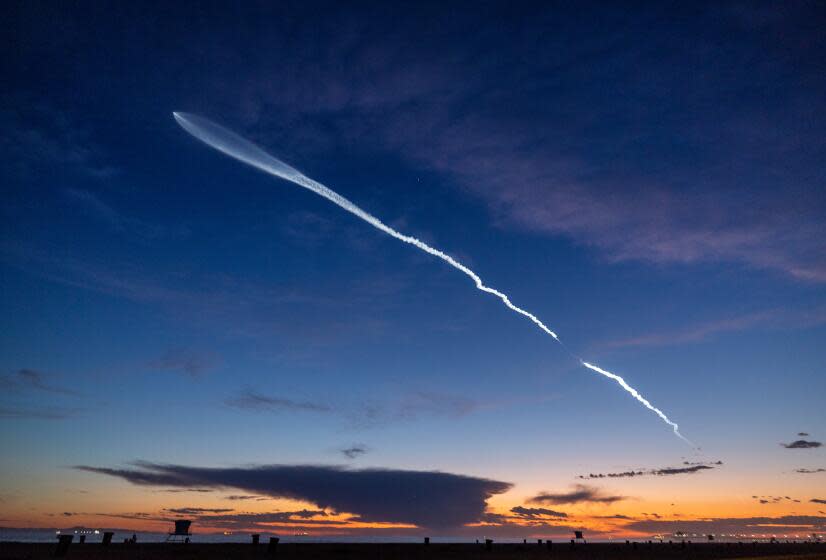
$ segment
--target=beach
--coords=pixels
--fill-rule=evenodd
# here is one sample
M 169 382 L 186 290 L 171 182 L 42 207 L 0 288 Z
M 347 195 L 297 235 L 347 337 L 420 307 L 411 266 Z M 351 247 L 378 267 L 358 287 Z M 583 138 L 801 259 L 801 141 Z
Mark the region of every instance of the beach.
M 100 544 L 71 544 L 65 558 L 84 560 L 205 559 L 261 559 L 272 558 L 291 559 L 414 560 L 447 559 L 460 560 L 483 559 L 497 560 L 568 559 L 640 560 L 666 559 L 792 558 L 826 560 L 826 543 L 695 543 L 686 545 L 662 543 L 647 544 L 603 543 L 584 544 L 554 543 L 549 549 L 546 543 L 539 544 L 535 542 L 526 544 L 493 544 L 489 551 L 484 544 L 447 544 L 371 543 L 367 544 L 319 543 L 279 543 L 273 552 L 265 542 L 259 545 L 231 543 L 185 544 L 140 543 L 131 545 L 116 542 L 106 548 Z M 37 543 L 3 542 L 0 546 L 0 560 L 51 558 L 58 544 Z

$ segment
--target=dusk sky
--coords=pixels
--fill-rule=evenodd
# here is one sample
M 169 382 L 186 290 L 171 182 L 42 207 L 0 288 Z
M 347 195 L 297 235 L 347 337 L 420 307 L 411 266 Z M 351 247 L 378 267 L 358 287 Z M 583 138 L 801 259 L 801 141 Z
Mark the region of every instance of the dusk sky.
M 195 520 L 195 530 L 356 535 L 554 536 L 582 528 L 595 538 L 675 532 L 804 533 L 826 531 L 826 316 L 826 16 L 822 2 L 780 3 L 619 3 L 426 5 L 289 3 L 187 4 L 12 2 L 3 6 L 0 148 L 0 527 L 109 527 L 164 531 L 177 515 Z M 175 122 L 173 110 L 199 115 L 240 134 L 400 231 L 451 255 L 559 334 L 564 347 L 443 261 L 393 238 L 311 192 L 242 164 L 197 141 Z M 616 373 L 678 424 L 694 448 L 614 381 L 582 366 L 573 355 Z

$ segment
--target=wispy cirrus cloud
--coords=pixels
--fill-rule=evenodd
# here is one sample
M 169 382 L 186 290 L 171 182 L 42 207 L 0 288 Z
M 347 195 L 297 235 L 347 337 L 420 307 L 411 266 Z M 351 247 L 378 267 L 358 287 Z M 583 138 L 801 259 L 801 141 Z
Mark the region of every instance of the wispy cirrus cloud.
M 55 384 L 49 380 L 50 376 L 40 371 L 28 368 L 24 368 L 0 376 L 0 418 L 11 419 L 62 420 L 80 416 L 84 409 L 64 404 L 43 404 L 42 399 L 49 394 L 63 402 L 68 404 L 67 398 L 74 400 L 81 395 L 77 391 Z
M 40 371 L 27 368 L 23 368 L 8 374 L 0 375 L 0 387 L 7 393 L 14 393 L 24 391 L 38 391 L 73 396 L 78 396 L 77 391 L 52 384 L 47 381 L 48 375 Z
M 181 225 L 167 226 L 153 223 L 133 217 L 127 216 L 102 200 L 99 195 L 87 190 L 75 188 L 68 188 L 63 190 L 65 197 L 92 217 L 104 223 L 113 231 L 129 235 L 146 240 L 151 240 L 166 237 L 186 237 L 190 233 L 189 229 Z
M 7 164 L 18 174 L 26 177 L 52 166 L 76 171 L 94 179 L 105 180 L 117 175 L 120 169 L 112 164 L 100 143 L 95 141 L 91 131 L 77 122 L 70 114 L 52 105 L 38 101 L 28 96 L 16 95 L 4 95 L 3 100 L 6 107 L 15 107 L 15 111 L 0 111 L 0 122 L 5 133 L 0 141 L 0 149 L 9 156 Z
M 399 423 L 414 422 L 423 417 L 438 417 L 459 418 L 474 412 L 481 406 L 477 401 L 464 397 L 431 391 L 411 391 L 394 400 L 328 404 L 318 400 L 301 400 L 281 395 L 269 395 L 247 388 L 235 395 L 224 400 L 224 405 L 240 410 L 275 413 L 286 412 L 309 412 L 334 415 L 340 417 L 354 430 L 365 430 Z M 351 459 L 368 452 L 368 448 L 361 443 L 340 451 Z
M 762 310 L 743 315 L 710 321 L 683 328 L 656 332 L 607 341 L 603 344 L 609 348 L 646 347 L 668 346 L 705 341 L 721 334 L 744 331 L 760 328 L 767 328 L 778 330 L 812 327 L 826 323 L 826 308 L 817 307 L 813 308 L 795 310 L 783 309 Z
M 289 53 L 278 60 L 278 71 L 292 77 L 274 86 L 255 77 L 269 74 L 275 64 L 261 59 L 250 68 L 240 92 L 244 115 L 259 139 L 275 138 L 288 152 L 329 151 L 338 143 L 389 152 L 441 174 L 487 204 L 498 225 L 569 240 L 612 262 L 634 261 L 658 264 L 734 263 L 814 282 L 826 282 L 825 231 L 821 218 L 826 203 L 816 179 L 822 157 L 824 118 L 810 113 L 825 79 L 812 68 L 800 66 L 794 80 L 779 72 L 788 53 L 781 48 L 761 48 L 764 34 L 804 33 L 814 44 L 819 40 L 798 23 L 812 17 L 811 7 L 797 5 L 755 25 L 746 16 L 721 7 L 692 14 L 691 25 L 716 30 L 723 44 L 704 37 L 688 43 L 675 39 L 685 32 L 662 13 L 611 13 L 618 23 L 608 32 L 594 28 L 593 41 L 579 41 L 540 11 L 525 15 L 530 21 L 513 22 L 524 41 L 507 43 L 504 38 L 514 34 L 508 25 L 492 27 L 482 20 L 451 22 L 425 44 L 413 40 L 415 30 L 432 25 L 437 15 L 425 10 L 412 19 L 378 27 L 350 20 L 339 21 L 330 48 L 307 51 L 273 33 L 260 51 Z M 755 80 L 769 89 L 780 79 L 786 85 L 772 109 L 755 97 L 737 100 L 721 92 L 738 90 Z M 728 55 L 705 65 L 702 73 L 682 72 L 706 52 L 723 48 Z M 477 56 L 499 38 L 508 48 L 499 49 L 495 58 Z M 290 36 L 307 37 L 318 30 L 315 21 L 310 29 L 298 23 Z M 650 56 L 654 45 L 668 45 L 670 57 Z M 796 56 L 814 62 L 818 50 L 799 49 Z M 652 43 L 628 40 L 656 28 Z M 543 25 L 552 25 L 560 31 L 552 40 L 542 33 Z M 347 52 L 353 65 L 337 65 L 338 52 Z M 468 36 L 471 28 L 480 39 L 456 42 L 454 36 Z M 308 67 L 316 68 L 324 80 L 305 75 Z M 640 73 L 617 72 L 621 67 L 640 67 Z M 752 51 L 760 48 L 761 58 L 755 64 Z M 663 138 L 678 138 L 677 145 L 663 143 Z M 416 47 L 399 49 L 405 40 Z M 530 69 L 519 62 L 532 59 Z M 235 63 L 224 71 L 238 72 Z
M 57 407 L 28 407 L 0 406 L 0 418 L 13 419 L 61 420 L 77 417 L 83 412 L 82 409 Z
M 160 370 L 176 372 L 195 378 L 200 376 L 217 367 L 220 363 L 220 359 L 216 354 L 209 352 L 178 348 L 180 349 L 171 349 L 166 352 L 158 359 L 152 362 L 152 366 Z
M 246 389 L 237 396 L 226 399 L 224 402 L 227 406 L 247 410 L 272 412 L 291 411 L 325 412 L 332 412 L 333 410 L 330 406 L 320 403 L 308 401 L 298 401 L 293 399 L 282 397 L 267 396 L 250 389 Z

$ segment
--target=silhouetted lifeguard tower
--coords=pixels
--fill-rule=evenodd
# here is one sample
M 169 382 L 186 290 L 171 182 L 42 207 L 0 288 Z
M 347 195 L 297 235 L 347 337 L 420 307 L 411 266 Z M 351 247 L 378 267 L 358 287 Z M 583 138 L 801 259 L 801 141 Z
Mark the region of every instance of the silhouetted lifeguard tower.
M 583 536 L 583 532 L 581 531 L 574 531 L 574 540 L 571 542 L 575 542 L 582 541 L 582 543 L 586 543 L 586 541 Z
M 192 522 L 189 520 L 177 520 L 173 522 L 175 527 L 174 532 L 169 533 L 166 542 L 179 542 L 188 543 L 192 534 L 189 531 Z

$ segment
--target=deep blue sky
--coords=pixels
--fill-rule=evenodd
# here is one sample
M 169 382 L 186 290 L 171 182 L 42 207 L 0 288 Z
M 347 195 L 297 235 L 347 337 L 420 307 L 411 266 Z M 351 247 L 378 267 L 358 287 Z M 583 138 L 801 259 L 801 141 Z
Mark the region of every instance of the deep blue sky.
M 3 7 L 2 180 L 0 271 L 1 444 L 16 449 L 0 463 L 10 476 L 0 489 L 9 500 L 33 499 L 26 493 L 81 476 L 66 465 L 113 466 L 137 459 L 202 466 L 248 463 L 329 464 L 352 462 L 338 452 L 358 442 L 367 448 L 355 465 L 447 471 L 512 482 L 511 506 L 541 490 L 565 489 L 582 472 L 677 465 L 693 452 L 615 384 L 577 366 L 556 344 L 444 264 L 390 238 L 307 191 L 244 167 L 195 141 L 174 123 L 172 110 L 201 114 L 243 134 L 394 226 L 459 258 L 558 332 L 575 352 L 625 377 L 705 450 L 700 460 L 723 459 L 730 471 L 710 474 L 712 502 L 724 486 L 734 500 L 793 487 L 807 500 L 824 479 L 793 477 L 773 487 L 780 473 L 825 466 L 822 449 L 793 452 L 777 445 L 803 432 L 826 438 L 826 339 L 826 104 L 826 16 L 818 3 L 637 4 L 632 10 L 612 3 L 569 6 L 374 7 L 348 11 L 335 4 L 212 7 L 177 2 L 156 7 L 13 3 Z M 646 497 L 664 491 L 626 485 L 617 491 Z

